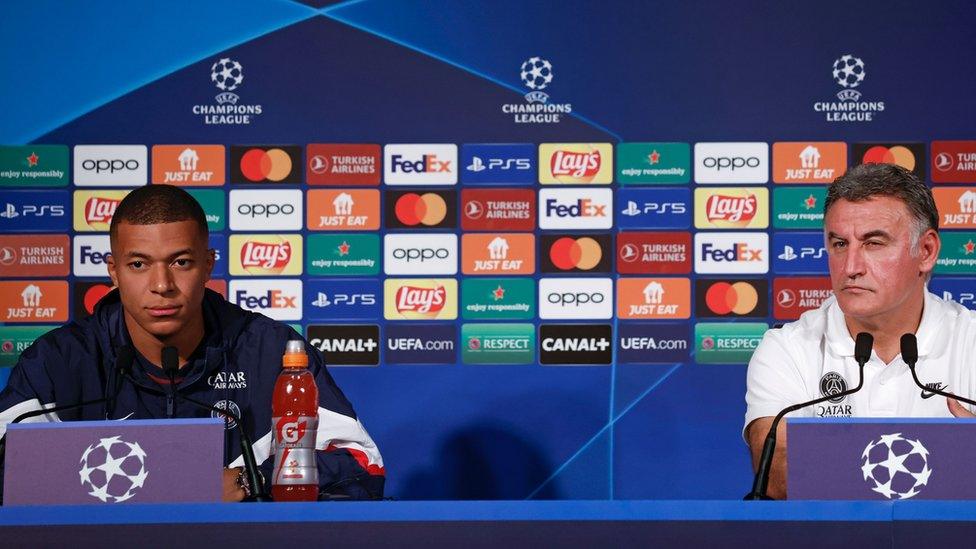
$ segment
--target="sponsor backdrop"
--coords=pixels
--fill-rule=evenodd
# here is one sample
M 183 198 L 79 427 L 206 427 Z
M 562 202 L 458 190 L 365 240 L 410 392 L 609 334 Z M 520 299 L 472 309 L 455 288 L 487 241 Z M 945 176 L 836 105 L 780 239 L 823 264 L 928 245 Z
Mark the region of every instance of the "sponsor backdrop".
M 1 25 L 4 116 L 0 121 L 0 370 L 5 377 L 20 352 L 42 332 L 87 313 L 107 290 L 108 224 L 119 201 L 135 186 L 163 183 L 185 186 L 204 207 L 219 260 L 211 286 L 231 301 L 292 325 L 320 349 L 389 463 L 389 494 L 401 498 L 737 498 L 751 483 L 747 451 L 740 438 L 746 361 L 765 330 L 817 306 L 830 295 L 821 229 L 825 185 L 854 163 L 896 161 L 934 186 L 946 236 L 932 289 L 972 307 L 976 266 L 976 79 L 972 72 L 974 8 L 963 1 L 931 6 L 828 2 L 809 12 L 771 6 L 496 1 L 489 12 L 461 3 L 233 1 L 152 5 L 95 2 L 38 9 L 35 3 L 12 3 Z

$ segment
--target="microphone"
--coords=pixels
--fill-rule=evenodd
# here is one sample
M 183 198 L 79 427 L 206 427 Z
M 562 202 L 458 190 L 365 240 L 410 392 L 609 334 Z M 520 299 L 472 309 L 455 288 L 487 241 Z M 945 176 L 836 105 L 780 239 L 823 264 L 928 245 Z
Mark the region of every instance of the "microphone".
M 806 407 L 833 399 L 841 398 L 855 393 L 861 389 L 864 381 L 864 366 L 870 359 L 873 343 L 873 336 L 865 331 L 856 335 L 854 357 L 859 367 L 859 378 L 857 386 L 852 389 L 838 393 L 826 395 L 823 397 L 787 407 L 782 410 L 775 416 L 765 440 L 758 467 L 755 476 L 752 491 L 744 497 L 744 500 L 772 500 L 767 494 L 767 489 L 776 443 L 776 433 L 778 425 L 786 414 Z
M 116 367 L 117 375 L 114 391 L 111 395 L 96 399 L 49 408 L 44 408 L 23 413 L 12 420 L 11 424 L 19 423 L 30 418 L 57 412 L 103 403 L 114 403 L 120 392 L 126 373 L 130 370 L 135 357 L 135 350 L 129 345 L 123 345 L 117 349 Z M 0 438 L 0 464 L 5 463 L 6 433 Z
M 244 428 L 241 417 L 228 410 L 205 403 L 179 393 L 176 389 L 175 378 L 179 368 L 179 359 L 178 350 L 172 346 L 162 348 L 161 359 L 161 366 L 171 383 L 171 390 L 168 396 L 168 408 L 172 417 L 172 404 L 173 398 L 177 398 L 199 407 L 219 414 L 234 421 L 240 436 L 240 442 L 245 471 L 251 488 L 251 494 L 246 499 L 247 501 L 264 502 L 273 501 L 265 492 L 264 484 L 260 479 L 251 441 Z
M 972 406 L 976 406 L 976 402 L 967 398 L 961 397 L 941 390 L 935 387 L 930 387 L 922 384 L 917 375 L 916 366 L 918 359 L 918 355 L 917 340 L 915 334 L 907 333 L 901 337 L 900 343 L 902 359 L 909 367 L 914 383 L 924 391 L 961 401 Z

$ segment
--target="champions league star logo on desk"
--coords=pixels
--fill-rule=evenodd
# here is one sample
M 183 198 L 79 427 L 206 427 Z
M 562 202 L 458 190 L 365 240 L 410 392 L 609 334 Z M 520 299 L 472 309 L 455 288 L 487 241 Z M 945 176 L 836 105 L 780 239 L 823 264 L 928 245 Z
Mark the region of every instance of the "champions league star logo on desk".
M 902 437 L 901 432 L 882 436 L 877 440 L 872 441 L 863 449 L 861 469 L 865 480 L 873 485 L 870 489 L 883 495 L 888 499 L 908 499 L 919 494 L 921 487 L 927 485 L 933 470 L 929 468 L 927 460 L 929 453 L 919 440 L 913 440 Z
M 120 503 L 132 498 L 138 489 L 143 487 L 148 476 L 145 461 L 147 455 L 137 442 L 125 442 L 118 436 L 99 439 L 99 443 L 90 445 L 81 456 L 79 473 L 82 486 L 91 490 L 88 494 L 104 502 Z

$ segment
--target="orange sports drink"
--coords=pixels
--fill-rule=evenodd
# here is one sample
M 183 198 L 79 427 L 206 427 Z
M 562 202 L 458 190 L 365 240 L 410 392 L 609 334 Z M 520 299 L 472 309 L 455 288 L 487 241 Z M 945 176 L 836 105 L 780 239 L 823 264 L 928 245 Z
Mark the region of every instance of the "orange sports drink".
M 283 367 L 274 387 L 272 407 L 273 425 L 273 446 L 275 457 L 271 494 L 274 501 L 316 501 L 318 496 L 318 474 L 315 450 L 318 421 L 318 392 L 314 377 L 308 369 L 308 358 L 302 340 L 292 340 L 287 343 L 282 361 Z

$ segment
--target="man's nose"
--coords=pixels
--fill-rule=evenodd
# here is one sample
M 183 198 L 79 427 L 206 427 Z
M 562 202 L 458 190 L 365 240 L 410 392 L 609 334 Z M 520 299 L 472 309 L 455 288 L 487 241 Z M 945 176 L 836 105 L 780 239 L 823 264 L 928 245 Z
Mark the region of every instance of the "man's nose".
M 848 247 L 844 263 L 845 275 L 850 278 L 855 278 L 864 274 L 864 270 L 865 266 L 864 261 L 864 256 L 861 247 L 855 244 Z
M 174 288 L 174 279 L 168 265 L 162 262 L 152 266 L 150 285 L 153 292 L 160 293 L 166 293 L 170 291 Z

